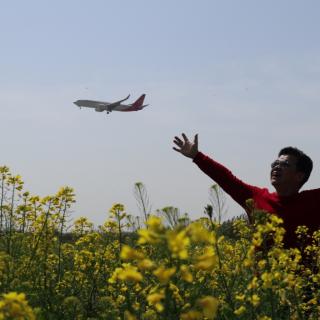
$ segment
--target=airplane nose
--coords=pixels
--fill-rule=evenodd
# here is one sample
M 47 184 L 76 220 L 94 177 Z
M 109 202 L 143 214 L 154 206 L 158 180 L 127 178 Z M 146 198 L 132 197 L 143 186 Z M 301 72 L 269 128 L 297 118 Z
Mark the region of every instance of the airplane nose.
M 79 101 L 78 100 L 72 103 L 76 104 L 75 105 L 79 106 Z

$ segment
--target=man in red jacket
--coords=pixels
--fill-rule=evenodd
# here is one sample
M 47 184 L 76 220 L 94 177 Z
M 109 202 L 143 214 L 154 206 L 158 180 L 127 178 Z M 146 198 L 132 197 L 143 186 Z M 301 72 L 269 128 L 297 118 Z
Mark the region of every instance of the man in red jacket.
M 182 134 L 182 138 L 174 137 L 174 143 L 177 147 L 172 148 L 187 157 L 192 158 L 194 163 L 198 165 L 200 169 L 210 177 L 217 183 L 238 203 L 246 210 L 246 200 L 253 199 L 255 208 L 277 215 L 283 219 L 283 226 L 286 231 L 284 238 L 285 247 L 295 247 L 297 244 L 297 239 L 295 233 L 296 228 L 301 225 L 307 226 L 311 232 L 315 231 L 320 229 L 320 188 L 316 189 L 299 192 L 300 188 L 308 179 L 312 170 L 313 164 L 310 158 L 297 148 L 289 147 L 283 149 L 279 152 L 277 160 L 272 163 L 270 177 L 271 183 L 277 191 L 272 193 L 267 189 L 250 185 L 242 181 L 236 177 L 225 167 L 202 153 L 198 149 L 198 135 L 195 135 L 193 142 L 189 140 L 185 134 Z

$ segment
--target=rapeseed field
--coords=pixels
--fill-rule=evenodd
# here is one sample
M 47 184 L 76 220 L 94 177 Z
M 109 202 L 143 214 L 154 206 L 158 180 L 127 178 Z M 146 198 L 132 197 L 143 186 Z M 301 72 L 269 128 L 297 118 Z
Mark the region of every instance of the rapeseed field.
M 254 212 L 255 221 L 253 225 L 241 217 L 232 221 L 232 234 L 224 232 L 223 225 L 216 222 L 209 209 L 207 215 L 195 221 L 185 218 L 171 220 L 170 224 L 158 213 L 146 214 L 138 224 L 126 211 L 124 205 L 117 203 L 112 206 L 104 224 L 96 228 L 85 216 L 70 224 L 70 211 L 75 200 L 74 190 L 65 186 L 54 195 L 41 198 L 24 191 L 21 177 L 12 175 L 7 167 L 0 167 L 0 319 L 63 319 L 67 320 L 98 319 L 167 319 L 195 320 L 206 319 L 255 319 L 259 320 L 278 319 L 320 319 L 320 230 L 311 235 L 303 225 L 296 231 L 302 244 L 297 248 L 285 249 L 282 242 L 284 233 L 280 218 L 261 212 Z

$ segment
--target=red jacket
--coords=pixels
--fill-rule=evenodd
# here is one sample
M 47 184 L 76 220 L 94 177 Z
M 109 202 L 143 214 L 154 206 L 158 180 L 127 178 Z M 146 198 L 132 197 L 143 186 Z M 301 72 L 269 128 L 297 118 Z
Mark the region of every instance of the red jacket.
M 246 210 L 246 200 L 253 199 L 256 208 L 278 215 L 284 221 L 283 226 L 286 231 L 284 239 L 284 243 L 286 247 L 292 247 L 297 245 L 295 231 L 298 225 L 306 225 L 312 232 L 320 229 L 320 188 L 311 190 L 303 191 L 291 196 L 280 196 L 275 192 L 270 193 L 267 188 L 261 188 L 247 184 L 235 177 L 227 168 L 200 152 L 196 156 L 193 161 L 198 165 L 200 169 L 210 177 L 227 193 Z

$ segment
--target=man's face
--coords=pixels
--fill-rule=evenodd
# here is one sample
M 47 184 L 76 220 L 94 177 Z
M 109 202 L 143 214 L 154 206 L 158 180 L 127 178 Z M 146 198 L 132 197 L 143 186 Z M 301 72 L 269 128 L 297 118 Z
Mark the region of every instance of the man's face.
M 295 156 L 291 155 L 281 155 L 278 159 L 273 162 L 271 166 L 271 172 L 270 176 L 271 180 L 271 184 L 277 189 L 281 188 L 282 189 L 287 189 L 285 188 L 291 189 L 296 187 L 299 189 L 304 176 L 304 174 L 296 170 L 296 164 L 297 160 Z

